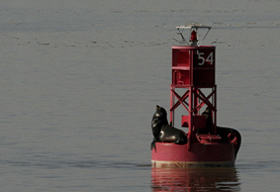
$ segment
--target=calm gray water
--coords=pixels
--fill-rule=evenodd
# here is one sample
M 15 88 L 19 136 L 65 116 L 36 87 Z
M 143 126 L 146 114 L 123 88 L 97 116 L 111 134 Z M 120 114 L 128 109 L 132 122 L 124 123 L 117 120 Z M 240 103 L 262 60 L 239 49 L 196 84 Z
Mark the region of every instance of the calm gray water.
M 280 186 L 279 119 L 280 107 L 279 74 L 280 76 L 279 62 L 280 2 L 276 0 L 244 1 L 179 1 L 117 0 L 113 1 L 67 0 L 52 0 L 46 1 L 28 0 L 0 1 L 0 40 L 1 54 L 0 87 L 1 91 L 0 102 L 0 191 L 68 191 L 245 191 L 278 191 Z M 150 143 L 152 139 L 150 120 L 157 104 L 169 108 L 169 88 L 171 80 L 171 46 L 176 43 L 172 38 L 178 38 L 175 26 L 192 22 L 199 22 L 213 27 L 203 44 L 217 45 L 216 56 L 217 63 L 216 78 L 218 89 L 218 125 L 234 127 L 242 133 L 243 141 L 234 169 L 214 169 L 164 170 L 150 168 Z

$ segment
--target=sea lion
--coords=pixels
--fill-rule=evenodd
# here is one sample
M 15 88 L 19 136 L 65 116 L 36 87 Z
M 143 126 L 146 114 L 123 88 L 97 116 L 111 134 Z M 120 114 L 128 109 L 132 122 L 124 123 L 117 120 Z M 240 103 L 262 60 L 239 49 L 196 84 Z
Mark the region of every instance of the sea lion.
M 151 144 L 151 148 L 152 150 L 155 146 L 155 142 L 172 142 L 178 144 L 183 144 L 187 143 L 187 136 L 185 132 L 179 129 L 173 127 L 168 124 L 167 115 L 167 113 L 165 109 L 157 105 L 156 107 L 156 111 L 153 116 L 151 123 L 152 130 L 154 138 L 152 143 Z
M 236 139 L 235 140 L 233 143 L 235 144 L 235 157 L 236 157 L 238 152 L 240 148 L 241 142 L 241 134 L 237 130 L 232 128 L 224 127 L 217 126 L 217 133 L 221 138 L 221 142 L 227 143 L 231 140 L 232 140 Z
M 221 138 L 221 142 L 226 143 L 227 143 L 231 140 L 235 139 L 234 143 L 235 145 L 235 156 L 236 156 L 239 150 L 241 143 L 241 134 L 236 130 L 232 128 L 216 126 L 216 132 Z M 213 124 L 212 115 L 212 111 L 208 106 L 205 111 L 201 114 L 206 116 L 206 128 L 204 132 L 200 130 L 198 130 L 198 134 L 200 134 L 210 133 L 212 129 Z
M 213 125 L 212 116 L 212 111 L 208 106 L 202 114 L 202 115 L 206 117 L 206 126 L 205 128 L 197 129 L 197 134 L 207 134 L 211 132 L 212 130 Z
M 153 135 L 155 140 L 159 141 L 160 140 L 159 138 L 161 130 L 161 127 L 164 125 L 168 125 L 167 114 L 166 110 L 163 108 L 157 105 L 156 106 L 156 111 L 153 116 L 152 119 L 151 124 Z
M 187 143 L 187 136 L 185 132 L 179 129 L 173 127 L 169 125 L 165 125 L 161 127 L 160 137 L 160 141 L 165 142 L 172 142 L 178 144 L 183 144 Z
M 208 106 L 202 114 L 203 115 L 206 117 L 206 130 L 208 133 L 211 132 L 213 124 L 212 115 L 212 111 Z

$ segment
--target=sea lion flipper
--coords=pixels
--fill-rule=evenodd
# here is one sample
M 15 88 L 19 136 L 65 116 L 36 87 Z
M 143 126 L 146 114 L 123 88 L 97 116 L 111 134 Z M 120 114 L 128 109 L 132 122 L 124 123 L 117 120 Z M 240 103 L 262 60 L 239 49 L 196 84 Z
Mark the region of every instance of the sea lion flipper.
M 156 141 L 154 139 L 151 143 L 151 150 L 155 149 L 156 152 Z

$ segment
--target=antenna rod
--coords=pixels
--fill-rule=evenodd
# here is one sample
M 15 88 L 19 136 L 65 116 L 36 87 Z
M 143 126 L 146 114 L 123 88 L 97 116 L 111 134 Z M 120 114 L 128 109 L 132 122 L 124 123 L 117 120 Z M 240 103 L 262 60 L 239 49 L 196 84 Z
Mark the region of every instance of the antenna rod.
M 184 42 L 188 45 L 189 45 L 185 39 L 182 33 L 184 32 L 182 31 L 181 33 L 180 29 L 178 29 L 179 33 L 181 36 Z

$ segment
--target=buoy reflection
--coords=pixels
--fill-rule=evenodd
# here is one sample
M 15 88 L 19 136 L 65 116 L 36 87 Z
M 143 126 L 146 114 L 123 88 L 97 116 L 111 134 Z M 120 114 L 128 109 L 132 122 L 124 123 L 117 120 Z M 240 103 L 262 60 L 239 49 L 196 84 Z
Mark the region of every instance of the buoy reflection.
M 221 191 L 234 192 L 240 191 L 240 183 L 238 182 L 238 178 L 237 173 L 235 168 L 190 168 L 186 169 L 172 168 L 152 168 L 151 173 L 151 185 L 152 191 L 158 192 L 163 191 L 188 191 L 186 192 L 201 191 L 217 192 Z

